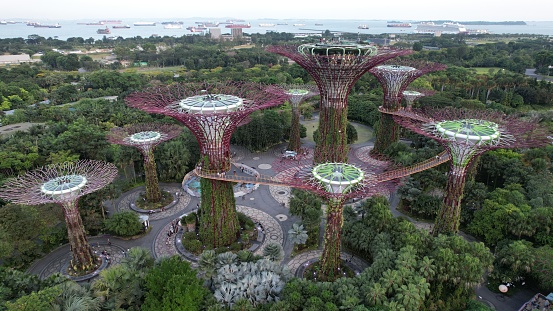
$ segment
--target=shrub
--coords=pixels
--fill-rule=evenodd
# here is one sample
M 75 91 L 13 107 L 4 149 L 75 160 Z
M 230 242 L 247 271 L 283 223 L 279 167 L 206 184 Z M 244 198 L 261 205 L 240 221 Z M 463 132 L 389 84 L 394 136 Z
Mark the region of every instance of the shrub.
M 104 224 L 106 229 L 111 233 L 115 235 L 126 237 L 135 235 L 141 232 L 143 228 L 143 226 L 137 214 L 131 211 L 128 211 L 115 214 L 110 218 L 105 220 Z

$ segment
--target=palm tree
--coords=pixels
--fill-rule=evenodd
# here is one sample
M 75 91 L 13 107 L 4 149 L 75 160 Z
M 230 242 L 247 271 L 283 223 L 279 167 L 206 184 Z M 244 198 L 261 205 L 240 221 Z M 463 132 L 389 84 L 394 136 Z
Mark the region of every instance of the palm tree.
M 302 224 L 294 223 L 292 227 L 288 232 L 288 238 L 294 245 L 297 244 L 305 244 L 308 238 L 308 235 Z
M 52 311 L 68 311 L 79 310 L 100 311 L 102 304 L 102 300 L 98 297 L 94 297 L 91 292 L 91 291 L 71 281 L 68 281 L 61 284 L 57 285 L 61 290 L 61 295 L 56 297 L 52 304 Z
M 213 282 L 213 278 L 216 274 L 217 256 L 214 250 L 205 250 L 201 255 L 198 261 L 198 269 L 201 275 L 206 281 L 208 287 L 211 288 Z

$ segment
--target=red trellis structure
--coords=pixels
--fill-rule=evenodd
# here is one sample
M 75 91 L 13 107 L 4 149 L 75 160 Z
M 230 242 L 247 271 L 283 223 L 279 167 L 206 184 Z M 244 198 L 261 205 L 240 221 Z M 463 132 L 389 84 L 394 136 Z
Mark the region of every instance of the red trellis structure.
M 244 122 L 249 115 L 256 110 L 272 107 L 282 104 L 288 97 L 282 89 L 254 83 L 238 82 L 212 83 L 211 84 L 199 83 L 176 84 L 149 89 L 143 92 L 131 93 L 126 99 L 127 105 L 152 113 L 167 115 L 186 125 L 196 137 L 200 146 L 201 158 L 199 166 L 204 173 L 225 174 L 230 170 L 230 141 L 232 134 L 238 125 Z M 203 242 L 213 247 L 217 247 L 229 245 L 236 241 L 239 230 L 239 226 L 235 208 L 235 202 L 232 183 L 224 181 L 201 178 L 200 238 Z
M 403 93 L 410 83 L 426 73 L 440 70 L 444 70 L 446 66 L 442 64 L 417 60 L 400 60 L 398 61 L 394 59 L 383 65 L 377 66 L 369 70 L 378 80 L 382 86 L 384 95 L 382 107 L 387 110 L 394 111 L 401 109 L 401 101 L 403 97 Z M 393 116 L 386 114 L 381 114 L 380 124 L 372 153 L 382 155 L 385 149 L 395 142 L 399 141 L 399 127 L 393 120 Z
M 475 157 L 491 149 L 506 148 L 523 148 L 544 146 L 550 143 L 546 129 L 538 125 L 535 120 L 525 120 L 512 116 L 507 116 L 498 112 L 483 110 L 449 109 L 437 109 L 415 110 L 413 112 L 426 117 L 416 119 L 403 117 L 399 114 L 394 114 L 393 119 L 402 126 L 415 132 L 440 142 L 451 156 L 450 169 L 446 189 L 446 194 L 441 208 L 436 219 L 433 234 L 456 234 L 459 228 L 461 203 L 467 171 Z M 426 118 L 429 122 L 422 121 Z
M 277 175 L 279 180 L 292 187 L 306 190 L 321 196 L 327 200 L 327 218 L 325 230 L 323 252 L 321 256 L 321 274 L 331 280 L 340 275 L 340 266 L 341 236 L 343 220 L 343 212 L 344 202 L 351 198 L 365 198 L 393 191 L 398 181 L 396 180 L 381 182 L 377 175 L 383 173 L 384 167 L 377 167 L 367 164 L 325 163 L 317 165 L 311 164 L 309 160 L 277 160 L 272 167 L 281 172 Z
M 301 102 L 311 97 L 315 96 L 319 94 L 319 89 L 314 85 L 310 85 L 307 84 L 303 85 L 281 85 L 286 91 L 286 93 L 289 97 L 289 101 L 291 104 L 292 110 L 292 114 L 290 134 L 288 148 L 286 149 L 294 151 L 300 152 L 301 145 L 300 134 L 300 106 Z
M 78 209 L 78 201 L 81 196 L 97 191 L 113 181 L 117 175 L 118 171 L 115 165 L 106 162 L 90 160 L 82 160 L 75 162 L 68 162 L 44 167 L 28 172 L 24 175 L 7 180 L 0 190 L 0 197 L 16 204 L 29 205 L 37 205 L 51 203 L 59 204 L 63 209 L 72 255 L 70 268 L 76 273 L 89 272 L 96 269 L 100 263 L 98 258 L 94 254 L 88 242 L 83 224 Z
M 315 81 L 320 91 L 319 137 L 316 143 L 314 158 L 314 163 L 337 162 L 341 163 L 346 162 L 348 150 L 346 129 L 347 121 L 347 99 L 351 89 L 357 80 L 371 68 L 385 61 L 395 57 L 410 54 L 412 50 L 398 50 L 379 48 L 375 46 L 337 42 L 329 44 L 306 44 L 298 46 L 269 46 L 266 50 L 289 58 L 308 71 Z
M 155 164 L 154 151 L 155 147 L 161 143 L 176 137 L 183 131 L 179 125 L 148 123 L 143 124 L 135 124 L 123 127 L 115 127 L 110 130 L 106 137 L 110 143 L 133 147 L 137 148 L 143 154 L 144 160 L 146 198 L 148 202 L 156 203 L 161 201 L 161 193 L 157 176 L 156 163 Z

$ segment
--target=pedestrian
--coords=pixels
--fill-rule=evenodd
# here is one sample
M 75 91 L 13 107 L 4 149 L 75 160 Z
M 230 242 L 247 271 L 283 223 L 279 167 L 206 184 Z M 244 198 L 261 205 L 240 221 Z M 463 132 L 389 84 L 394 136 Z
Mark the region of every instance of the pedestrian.
M 111 242 L 109 238 L 107 238 L 107 243 L 110 247 L 111 246 Z

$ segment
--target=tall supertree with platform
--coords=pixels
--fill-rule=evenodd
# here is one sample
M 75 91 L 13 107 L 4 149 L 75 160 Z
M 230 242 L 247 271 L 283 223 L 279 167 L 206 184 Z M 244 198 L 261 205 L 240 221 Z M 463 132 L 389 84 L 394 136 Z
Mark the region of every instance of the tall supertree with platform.
M 225 175 L 230 169 L 230 139 L 237 126 L 244 122 L 251 113 L 257 110 L 276 106 L 281 104 L 288 98 L 282 89 L 254 83 L 236 82 L 209 84 L 197 83 L 177 84 L 149 89 L 143 92 L 131 93 L 126 99 L 127 105 L 152 113 L 167 115 L 186 125 L 196 137 L 200 146 L 201 159 L 199 165 L 200 170 L 206 173 Z M 230 245 L 236 240 L 239 226 L 235 208 L 235 202 L 232 182 L 201 178 L 200 238 L 203 242 L 213 247 Z
M 274 168 L 281 173 L 277 174 L 279 181 L 292 187 L 306 190 L 314 193 L 326 199 L 327 204 L 323 251 L 320 261 L 321 274 L 330 280 L 340 276 L 340 266 L 341 236 L 343 221 L 343 208 L 346 201 L 352 198 L 364 198 L 384 193 L 389 193 L 396 185 L 396 180 L 379 178 L 379 174 L 383 174 L 387 166 L 375 166 L 371 164 L 359 163 L 360 164 L 334 163 L 310 164 L 309 158 L 301 161 L 291 160 L 286 160 L 275 162 Z
M 138 148 L 137 149 L 142 153 L 144 160 L 146 199 L 148 202 L 155 203 L 160 202 L 162 197 L 157 176 L 156 163 L 155 164 L 154 151 L 155 147 L 161 143 L 176 137 L 182 132 L 182 128 L 177 125 L 149 123 L 135 124 L 123 127 L 113 127 L 107 135 L 107 139 L 110 143 Z
M 319 94 L 318 88 L 314 85 L 305 85 L 286 85 L 282 86 L 286 91 L 286 93 L 289 97 L 289 102 L 291 103 L 292 111 L 292 116 L 290 134 L 288 148 L 286 149 L 299 152 L 301 147 L 300 132 L 300 103 L 309 98 Z
M 384 95 L 382 108 L 386 110 L 395 111 L 401 109 L 401 100 L 404 95 L 403 93 L 409 85 L 413 81 L 426 73 L 446 69 L 445 65 L 431 62 L 412 60 L 403 60 L 399 61 L 391 60 L 387 64 L 374 67 L 368 71 L 375 76 L 382 86 Z M 382 155 L 385 149 L 395 142 L 399 141 L 399 127 L 394 121 L 392 116 L 387 114 L 382 114 L 374 147 L 372 153 Z
M 267 51 L 279 54 L 289 58 L 308 71 L 315 81 L 320 91 L 319 137 L 316 143 L 314 158 L 315 163 L 336 162 L 346 162 L 348 150 L 346 129 L 347 123 L 347 99 L 351 89 L 357 80 L 371 68 L 392 58 L 412 53 L 412 50 L 398 50 L 379 48 L 375 46 L 338 42 L 326 44 L 305 44 L 298 46 L 267 46 Z
M 512 116 L 507 116 L 498 112 L 483 110 L 448 109 L 440 109 L 414 110 L 415 113 L 425 117 L 416 119 L 395 114 L 394 118 L 400 125 L 417 133 L 440 142 L 451 156 L 450 168 L 444 200 L 435 222 L 433 235 L 458 233 L 460 218 L 461 202 L 466 179 L 467 171 L 474 159 L 479 155 L 491 149 L 506 148 L 523 148 L 544 146 L 550 143 L 545 129 L 537 124 L 536 120 L 525 120 Z
M 90 160 L 82 160 L 75 162 L 68 162 L 44 167 L 28 172 L 24 175 L 7 180 L 0 190 L 0 197 L 16 204 L 29 205 L 36 205 L 54 203 L 60 205 L 63 209 L 72 256 L 70 269 L 76 273 L 85 273 L 94 270 L 100 263 L 98 258 L 94 254 L 87 240 L 86 233 L 78 208 L 78 202 L 80 197 L 101 189 L 113 181 L 117 175 L 118 171 L 115 165 L 106 162 Z

